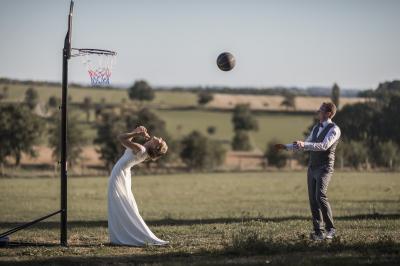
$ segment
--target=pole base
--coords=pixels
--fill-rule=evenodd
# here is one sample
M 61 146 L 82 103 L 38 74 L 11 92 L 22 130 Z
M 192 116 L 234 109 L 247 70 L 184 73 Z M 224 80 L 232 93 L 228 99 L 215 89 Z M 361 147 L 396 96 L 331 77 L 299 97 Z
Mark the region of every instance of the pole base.
M 0 238 L 0 247 L 3 247 L 8 246 L 8 245 L 10 238 L 7 236 Z

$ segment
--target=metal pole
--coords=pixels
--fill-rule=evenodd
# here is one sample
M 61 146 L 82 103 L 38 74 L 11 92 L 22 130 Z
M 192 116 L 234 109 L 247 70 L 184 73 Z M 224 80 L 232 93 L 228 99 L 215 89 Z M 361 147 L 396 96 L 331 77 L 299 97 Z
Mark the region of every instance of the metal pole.
M 61 174 L 60 172 L 61 180 L 61 214 L 60 239 L 60 243 L 63 247 L 68 245 L 67 236 L 67 110 L 68 88 L 68 61 L 71 56 L 71 43 L 72 21 L 73 7 L 74 3 L 71 0 L 70 6 L 70 10 L 68 18 L 68 30 L 64 42 L 63 55 L 62 78 L 62 93 L 61 116 Z
M 4 237 L 12 234 L 18 231 L 28 227 L 39 222 L 55 215 L 61 212 L 61 210 L 59 210 L 57 211 L 42 217 L 30 222 L 24 224 L 16 227 L 5 232 L 0 234 L 0 239 Z
M 62 65 L 62 94 L 61 115 L 61 171 L 60 175 L 61 179 L 61 209 L 46 216 L 40 218 L 33 221 L 16 227 L 0 234 L 0 238 L 4 237 L 37 223 L 56 214 L 61 213 L 60 230 L 60 243 L 63 247 L 68 245 L 67 238 L 67 107 L 68 85 L 68 61 L 71 56 L 71 43 L 72 21 L 73 8 L 74 2 L 71 0 L 68 21 L 68 29 L 64 43 Z
M 66 162 L 67 154 L 66 148 L 67 146 L 67 131 L 66 133 L 67 125 L 67 112 L 68 78 L 68 50 L 64 46 L 63 53 L 63 58 L 62 81 L 62 93 L 61 116 L 61 174 L 60 172 L 61 178 L 61 236 L 60 243 L 63 247 L 68 245 L 67 240 L 67 160 Z
M 68 18 L 68 29 L 64 43 L 62 65 L 62 103 L 60 107 L 61 109 L 61 163 L 61 170 L 60 174 L 61 180 L 61 209 L 57 211 L 45 216 L 28 223 L 18 226 L 0 234 L 0 238 L 2 238 L 50 217 L 61 212 L 60 231 L 60 243 L 63 247 L 68 245 L 67 238 L 67 107 L 68 85 L 68 61 L 71 56 L 71 39 L 72 25 L 73 1 L 70 2 L 70 10 Z

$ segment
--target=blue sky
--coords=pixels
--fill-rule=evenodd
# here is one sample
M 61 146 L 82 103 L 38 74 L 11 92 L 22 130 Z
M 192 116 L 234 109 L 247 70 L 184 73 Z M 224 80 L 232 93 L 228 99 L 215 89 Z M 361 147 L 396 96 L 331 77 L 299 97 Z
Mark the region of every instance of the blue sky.
M 75 0 L 73 28 L 73 47 L 110 49 L 118 52 L 118 57 L 111 80 L 115 84 L 129 84 L 138 79 L 145 79 L 154 85 L 202 85 L 253 86 L 260 87 L 281 85 L 286 86 L 330 86 L 335 82 L 345 88 L 374 88 L 381 82 L 400 78 L 400 1 L 380 0 L 373 1 L 363 0 L 308 1 L 304 0 L 282 1 L 234 1 L 206 1 L 175 0 L 153 1 L 125 1 L 119 0 L 105 1 Z M 61 80 L 61 51 L 66 30 L 69 1 L 61 0 L 1 0 L 0 5 L 0 76 L 12 78 L 57 81 Z M 222 51 L 229 51 L 235 55 L 237 62 L 235 69 L 230 72 L 219 71 L 215 64 L 216 57 Z M 70 61 L 70 82 L 88 83 L 89 79 L 80 59 L 75 58 Z

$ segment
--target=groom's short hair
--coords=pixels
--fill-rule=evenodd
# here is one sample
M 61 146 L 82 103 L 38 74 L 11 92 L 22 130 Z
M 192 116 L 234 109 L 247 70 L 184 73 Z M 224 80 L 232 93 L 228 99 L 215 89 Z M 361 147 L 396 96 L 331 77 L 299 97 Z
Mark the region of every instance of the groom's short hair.
M 331 114 L 329 118 L 333 118 L 335 116 L 337 109 L 336 105 L 334 103 L 330 102 L 325 102 L 323 103 L 325 110 L 325 112 L 330 112 Z

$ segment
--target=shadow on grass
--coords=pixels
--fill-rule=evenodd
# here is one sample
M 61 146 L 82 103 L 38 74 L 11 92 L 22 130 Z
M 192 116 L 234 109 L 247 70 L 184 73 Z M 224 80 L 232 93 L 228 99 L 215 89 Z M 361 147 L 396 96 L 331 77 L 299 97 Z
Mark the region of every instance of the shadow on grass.
M 307 235 L 300 235 L 298 239 L 286 239 L 274 238 L 273 235 L 269 235 L 256 228 L 246 228 L 244 227 L 232 233 L 231 240 L 225 247 L 225 252 L 229 254 L 243 255 L 262 254 L 276 254 L 296 252 L 305 252 L 309 251 L 324 252 L 345 252 L 350 251 L 367 254 L 369 253 L 390 254 L 400 255 L 400 243 L 396 241 L 390 236 L 382 234 L 376 237 L 375 241 L 371 242 L 365 242 L 363 238 L 356 240 L 342 240 L 340 236 L 338 236 L 331 240 L 317 241 L 311 241 Z
M 34 247 L 44 247 L 48 248 L 55 247 L 61 247 L 59 243 L 52 243 L 36 242 L 16 241 L 9 241 L 6 246 L 1 246 L 0 248 L 11 248 L 9 249 L 15 248 Z M 95 247 L 97 246 L 93 244 L 81 244 L 77 245 L 70 245 L 70 247 L 76 247 L 80 248 L 89 247 Z M 102 243 L 100 244 L 96 245 L 98 246 L 103 245 Z M 108 243 L 104 245 L 110 245 Z
M 381 244 L 375 245 L 368 245 L 368 248 L 362 247 L 356 247 L 352 245 L 343 245 L 343 247 L 328 249 L 326 244 L 319 248 L 302 244 L 297 246 L 281 244 L 275 245 L 271 248 L 270 243 L 266 242 L 263 250 L 247 250 L 246 252 L 235 250 L 232 246 L 228 246 L 221 250 L 215 251 L 207 251 L 205 250 L 194 253 L 190 252 L 173 252 L 166 250 L 166 253 L 148 254 L 101 256 L 69 256 L 40 258 L 28 258 L 27 260 L 7 261 L 5 265 L 96 265 L 182 265 L 259 265 L 263 264 L 276 265 L 322 265 L 326 266 L 333 265 L 398 265 L 400 260 L 398 252 L 391 252 L 383 251 Z M 3 264 L 0 260 L 0 265 Z
M 220 223 L 225 224 L 247 222 L 251 221 L 274 222 L 280 222 L 300 220 L 310 220 L 310 217 L 302 216 L 289 216 L 285 217 L 254 217 L 232 218 L 221 218 L 199 219 L 173 219 L 169 218 L 157 220 L 149 220 L 145 222 L 151 226 L 162 226 L 185 225 L 195 225 Z M 364 214 L 348 216 L 341 216 L 335 217 L 335 220 L 341 221 L 364 220 L 393 220 L 400 219 L 400 214 L 383 214 L 376 213 L 372 214 Z M 69 221 L 68 224 L 69 228 L 76 227 L 107 227 L 107 221 L 102 220 L 100 221 Z M 60 223 L 55 221 L 43 221 L 32 227 L 36 228 L 51 229 L 59 228 Z M 23 224 L 18 222 L 0 222 L 0 228 L 10 228 Z
M 295 239 L 282 239 L 276 238 L 257 228 L 245 227 L 231 233 L 231 237 L 218 249 L 203 249 L 199 247 L 197 251 L 189 250 L 175 251 L 172 246 L 162 247 L 152 247 L 138 248 L 141 254 L 123 255 L 117 255 L 120 247 L 111 245 L 105 245 L 107 254 L 101 255 L 76 256 L 69 254 L 69 250 L 73 250 L 81 248 L 99 249 L 98 253 L 102 254 L 101 245 L 97 244 L 73 244 L 66 248 L 60 247 L 56 244 L 18 243 L 5 249 L 31 247 L 44 247 L 43 255 L 36 257 L 27 257 L 15 258 L 16 261 L 0 261 L 0 264 L 13 265 L 72 265 L 79 264 L 92 265 L 129 264 L 196 265 L 258 265 L 262 264 L 281 265 L 399 265 L 400 259 L 400 244 L 389 236 L 378 236 L 374 242 L 365 242 L 362 238 L 358 240 L 349 242 L 338 237 L 331 241 L 314 242 L 309 240 L 308 236 L 302 235 Z M 400 215 L 363 215 L 339 217 L 338 220 L 369 219 L 398 219 Z M 207 219 L 208 223 L 239 222 L 246 220 L 282 221 L 282 217 L 273 219 L 247 218 L 245 219 Z M 205 220 L 184 220 L 185 224 L 180 220 L 152 221 L 162 225 L 203 224 Z M 71 222 L 71 226 L 107 226 L 106 221 L 92 222 Z M 304 217 L 288 217 L 284 220 L 303 219 L 309 219 Z M 53 222 L 52 226 L 58 227 L 58 223 Z M 60 256 L 54 254 L 66 254 Z

